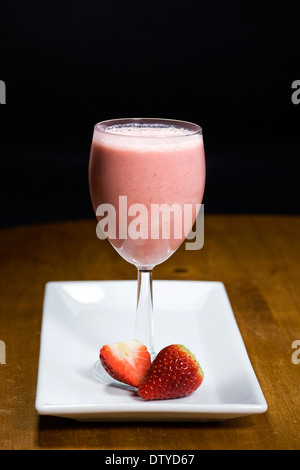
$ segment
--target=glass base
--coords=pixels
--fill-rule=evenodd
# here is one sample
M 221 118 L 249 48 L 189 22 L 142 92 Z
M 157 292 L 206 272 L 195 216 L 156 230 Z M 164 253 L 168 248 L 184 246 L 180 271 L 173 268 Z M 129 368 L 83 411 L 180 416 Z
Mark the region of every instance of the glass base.
M 99 380 L 103 383 L 107 385 L 111 385 L 128 390 L 132 391 L 136 391 L 136 388 L 118 381 L 114 379 L 106 372 L 101 363 L 99 359 L 94 365 L 93 370 L 93 375 Z

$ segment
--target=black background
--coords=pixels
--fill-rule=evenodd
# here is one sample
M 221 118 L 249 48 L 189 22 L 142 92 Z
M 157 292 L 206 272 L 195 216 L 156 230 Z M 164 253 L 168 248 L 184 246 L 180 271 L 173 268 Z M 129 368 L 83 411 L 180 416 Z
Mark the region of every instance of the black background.
M 7 104 L 0 107 L 0 222 L 2 226 L 49 221 L 93 217 L 88 188 L 88 159 L 94 123 L 106 119 L 120 117 L 160 117 L 180 119 L 196 122 L 203 127 L 207 166 L 207 181 L 204 201 L 206 213 L 266 213 L 299 214 L 300 106 L 291 102 L 293 80 L 300 79 L 300 18 L 297 3 L 284 1 L 154 1 L 150 0 L 24 1 L 1 1 L 0 12 L 0 79 L 6 82 Z

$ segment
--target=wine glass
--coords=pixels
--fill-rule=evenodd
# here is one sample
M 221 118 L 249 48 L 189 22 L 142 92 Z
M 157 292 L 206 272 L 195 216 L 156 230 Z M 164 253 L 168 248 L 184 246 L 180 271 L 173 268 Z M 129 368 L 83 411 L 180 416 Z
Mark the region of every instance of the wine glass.
M 175 120 L 147 118 L 126 118 L 103 121 L 95 125 L 90 154 L 89 171 L 89 184 L 92 203 L 98 221 L 97 230 L 99 238 L 106 238 L 121 256 L 130 263 L 136 266 L 138 272 L 136 317 L 134 338 L 146 345 L 153 360 L 155 356 L 153 318 L 152 272 L 154 267 L 168 259 L 182 244 L 196 220 L 203 196 L 205 183 L 205 161 L 202 130 L 197 124 Z M 100 378 L 104 379 L 100 361 L 95 365 L 95 373 Z M 105 374 L 106 380 L 114 382 Z

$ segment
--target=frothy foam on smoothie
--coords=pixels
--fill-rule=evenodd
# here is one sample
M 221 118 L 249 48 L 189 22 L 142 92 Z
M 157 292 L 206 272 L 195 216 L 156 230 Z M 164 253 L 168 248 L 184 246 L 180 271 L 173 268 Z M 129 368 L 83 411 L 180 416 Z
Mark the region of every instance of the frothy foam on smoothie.
M 119 124 L 108 126 L 103 128 L 96 126 L 94 137 L 95 141 L 102 145 L 115 147 L 130 148 L 138 148 L 145 151 L 153 147 L 158 148 L 174 147 L 178 148 L 196 146 L 202 138 L 201 132 L 198 132 L 194 129 L 192 130 L 187 127 L 182 127 L 163 124 L 139 123 L 130 123 L 126 124 Z M 124 136 L 129 137 L 128 139 L 124 139 Z
M 190 135 L 195 133 L 195 131 L 182 127 L 169 126 L 161 124 L 138 124 L 132 123 L 123 125 L 125 124 L 114 125 L 106 127 L 105 131 L 111 133 L 125 135 L 140 137 L 173 137 L 186 135 Z

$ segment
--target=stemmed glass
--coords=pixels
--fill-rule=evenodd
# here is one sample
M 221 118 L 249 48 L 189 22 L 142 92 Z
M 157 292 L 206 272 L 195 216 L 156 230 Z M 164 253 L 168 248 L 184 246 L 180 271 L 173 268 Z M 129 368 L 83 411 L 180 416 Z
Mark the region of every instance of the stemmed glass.
M 89 168 L 89 181 L 92 204 L 98 221 L 97 232 L 99 238 L 107 238 L 111 244 L 122 257 L 137 268 L 138 272 L 136 317 L 134 338 L 146 345 L 153 360 L 155 356 L 154 340 L 152 274 L 153 268 L 167 259 L 176 251 L 183 242 L 195 223 L 204 192 L 205 180 L 205 161 L 202 130 L 198 125 L 184 121 L 147 118 L 129 118 L 103 121 L 95 125 L 91 148 Z M 102 375 L 99 360 L 95 375 Z

